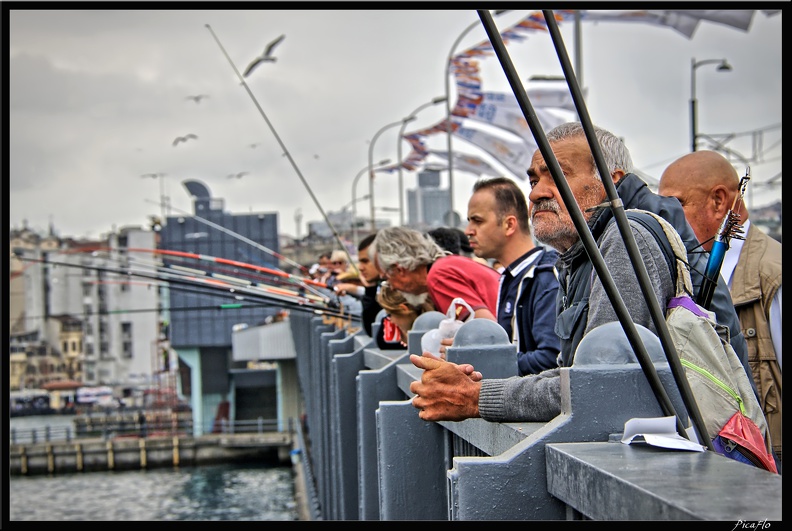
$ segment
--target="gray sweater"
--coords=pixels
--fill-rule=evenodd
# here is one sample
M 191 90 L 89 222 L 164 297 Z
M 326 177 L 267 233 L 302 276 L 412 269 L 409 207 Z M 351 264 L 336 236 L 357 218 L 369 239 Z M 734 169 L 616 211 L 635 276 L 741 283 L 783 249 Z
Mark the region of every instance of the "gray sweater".
M 553 368 L 535 375 L 517 376 L 505 379 L 483 379 L 479 399 L 479 415 L 486 420 L 496 422 L 546 422 L 560 414 L 560 368 Z M 633 321 L 656 333 L 650 313 L 617 226 L 612 222 L 601 236 L 599 248 L 608 269 Z M 664 254 L 652 235 L 639 222 L 629 221 L 639 252 L 642 257 L 655 294 L 662 308 L 666 307 L 669 299 L 674 296 L 675 288 Z M 619 320 L 601 283 L 595 272 L 591 288 L 586 332 L 605 323 Z

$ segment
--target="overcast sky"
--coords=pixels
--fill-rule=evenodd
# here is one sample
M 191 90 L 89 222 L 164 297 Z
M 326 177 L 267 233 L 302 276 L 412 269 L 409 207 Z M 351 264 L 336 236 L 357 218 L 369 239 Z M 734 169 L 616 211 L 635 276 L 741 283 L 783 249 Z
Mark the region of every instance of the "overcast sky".
M 60 236 L 99 237 L 111 229 L 131 225 L 148 226 L 150 216 L 160 214 L 160 185 L 171 201 L 173 215 L 192 212 L 192 200 L 181 182 L 200 179 L 229 212 L 279 212 L 279 232 L 296 236 L 295 214 L 303 215 L 299 235 L 306 235 L 306 222 L 323 219 L 311 193 L 327 213 L 351 204 L 353 179 L 368 165 L 369 142 L 382 127 L 400 120 L 433 98 L 445 95 L 445 63 L 455 41 L 467 26 L 479 20 L 476 10 L 226 10 L 23 10 L 9 11 L 9 218 L 12 229 L 26 225 L 43 231 L 52 223 Z M 757 139 L 751 132 L 761 130 L 761 158 L 751 164 L 753 180 L 748 189 L 749 206 L 763 206 L 781 198 L 781 13 L 771 17 L 757 11 L 747 32 L 703 20 L 690 40 L 673 29 L 637 23 L 582 23 L 582 80 L 587 93 L 587 108 L 592 121 L 624 138 L 638 169 L 657 179 L 668 163 L 690 150 L 691 59 L 727 59 L 734 70 L 725 74 L 709 64 L 696 69 L 700 134 L 738 135 L 726 145 L 752 160 Z M 509 44 L 508 51 L 520 77 L 563 74 L 549 34 L 535 32 L 524 41 Z M 306 188 L 205 24 L 209 24 L 240 72 L 280 34 L 286 37 L 273 52 L 278 61 L 261 65 L 246 81 L 311 190 Z M 481 59 L 482 90 L 510 92 L 508 81 L 495 55 Z M 395 174 L 377 174 L 374 191 L 376 207 L 398 207 L 397 178 Z M 465 218 L 467 200 L 476 175 L 454 171 L 454 208 Z M 383 131 L 373 146 L 374 160 L 396 159 L 398 126 Z M 423 109 L 405 132 L 431 127 L 446 116 L 443 103 Z M 453 149 L 479 156 L 509 176 L 516 178 L 477 148 L 454 137 Z M 453 51 L 459 52 L 487 38 L 480 22 Z M 507 28 L 532 12 L 509 11 L 494 19 L 500 29 Z M 572 24 L 559 25 L 572 61 L 576 44 Z M 446 136 L 435 135 L 426 140 L 429 148 L 446 150 Z M 416 187 L 416 173 L 404 172 L 405 189 Z M 356 188 L 358 198 L 369 192 L 365 175 Z M 173 146 L 174 138 L 190 133 L 199 137 Z M 185 97 L 197 94 L 209 94 L 199 104 Z M 356 204 L 360 216 L 368 212 L 368 201 Z M 140 177 L 152 173 L 164 173 L 162 180 Z M 379 214 L 396 224 L 399 214 Z M 411 150 L 406 141 L 402 143 L 403 158 Z M 227 176 L 247 171 L 241 179 Z

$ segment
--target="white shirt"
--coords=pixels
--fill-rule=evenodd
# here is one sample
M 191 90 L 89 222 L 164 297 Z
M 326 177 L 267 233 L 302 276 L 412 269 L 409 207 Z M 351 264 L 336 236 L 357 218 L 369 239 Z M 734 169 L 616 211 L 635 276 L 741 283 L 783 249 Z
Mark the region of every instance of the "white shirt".
M 780 369 L 782 366 L 782 329 L 781 324 L 782 320 L 782 288 L 780 285 L 771 303 L 769 315 L 769 325 L 771 337 L 776 354 Z M 731 291 L 732 285 L 732 276 L 744 244 L 744 240 L 735 238 L 729 241 L 729 248 L 725 254 L 720 273 L 726 282 Z M 746 220 L 743 225 L 744 233 L 747 235 L 750 225 L 750 220 Z

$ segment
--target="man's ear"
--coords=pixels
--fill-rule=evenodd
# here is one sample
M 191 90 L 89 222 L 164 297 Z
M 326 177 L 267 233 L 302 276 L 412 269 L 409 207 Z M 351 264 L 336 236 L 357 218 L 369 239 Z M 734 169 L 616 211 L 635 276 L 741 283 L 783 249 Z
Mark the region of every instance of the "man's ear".
M 506 234 L 509 235 L 515 233 L 519 224 L 518 223 L 516 216 L 512 215 L 507 215 L 504 219 L 506 230 Z
M 714 209 L 715 215 L 720 218 L 724 217 L 732 205 L 731 194 L 725 185 L 716 185 L 710 192 L 710 199 L 712 202 Z
M 612 176 L 612 181 L 614 184 L 618 184 L 623 177 L 625 176 L 625 172 L 623 170 L 617 169 L 612 173 L 611 178 Z

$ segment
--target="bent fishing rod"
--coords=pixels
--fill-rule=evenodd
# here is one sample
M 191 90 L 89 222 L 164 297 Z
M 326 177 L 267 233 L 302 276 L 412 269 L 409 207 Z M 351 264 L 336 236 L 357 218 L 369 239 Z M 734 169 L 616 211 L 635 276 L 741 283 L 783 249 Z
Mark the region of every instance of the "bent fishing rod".
M 360 272 L 350 254 L 346 246 L 343 242 L 334 226 L 331 222 L 305 179 L 299 169 L 296 163 L 262 108 L 257 99 L 247 84 L 244 78 L 235 65 L 213 30 L 209 24 L 204 25 L 209 31 L 237 76 L 243 86 L 271 131 L 306 189 L 323 217 L 326 223 L 331 230 L 336 240 L 347 257 L 350 265 L 359 276 Z M 359 242 L 352 242 L 356 245 Z
M 595 241 L 545 135 L 540 123 L 525 91 L 491 15 L 488 10 L 477 10 L 479 16 L 520 107 L 565 204 L 586 251 L 642 368 L 664 414 L 675 417 L 677 432 L 686 439 L 690 438 L 666 391 L 610 274 Z M 552 11 L 543 9 L 545 21 L 549 29 L 579 116 L 609 199 L 607 206 L 611 208 L 633 265 L 642 291 L 647 301 L 653 321 L 658 331 L 681 395 L 699 437 L 710 450 L 714 450 L 667 329 L 664 316 L 655 297 L 643 262 L 638 251 L 624 211 L 623 203 L 617 194 L 598 142 L 584 102 Z M 680 371 L 675 371 L 672 357 Z

